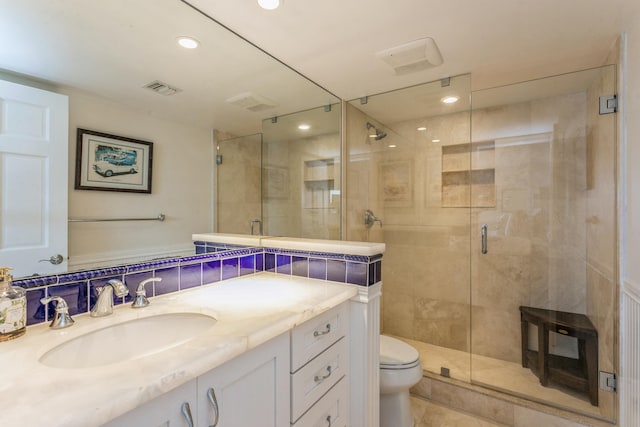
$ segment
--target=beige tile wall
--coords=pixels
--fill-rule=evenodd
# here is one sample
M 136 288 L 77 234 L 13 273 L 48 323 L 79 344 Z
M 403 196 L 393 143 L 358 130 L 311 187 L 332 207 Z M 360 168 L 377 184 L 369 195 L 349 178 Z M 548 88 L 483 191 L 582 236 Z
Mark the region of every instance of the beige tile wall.
M 218 154 L 222 155 L 222 164 L 216 166 L 216 231 L 226 233 L 250 234 L 250 221 L 261 216 L 261 164 L 260 160 L 261 142 L 259 135 L 237 138 L 227 134 L 216 133 L 215 137 L 219 147 Z
M 616 143 L 615 139 L 616 115 L 598 115 L 598 96 L 615 93 L 615 68 L 610 66 L 603 69 L 600 77 L 593 85 L 589 92 L 588 113 L 589 122 L 587 158 L 587 178 L 586 251 L 587 267 L 586 271 L 587 295 L 586 313 L 598 331 L 599 345 L 599 370 L 609 372 L 617 372 L 618 324 L 617 254 L 616 223 Z M 601 411 L 610 417 L 615 415 L 616 397 L 614 393 L 599 391 L 599 404 Z
M 391 130 L 383 143 L 373 143 L 366 137 L 366 121 L 375 121 L 350 104 L 347 111 L 348 166 L 347 187 L 347 240 L 382 241 L 386 244 L 382 314 L 383 332 L 482 356 L 521 363 L 520 304 L 589 315 L 600 334 L 600 369 L 615 370 L 615 224 L 615 163 L 610 118 L 594 112 L 596 93 L 606 82 L 597 82 L 593 91 L 572 93 L 504 106 L 479 109 L 469 113 L 458 113 L 387 124 Z M 472 129 L 473 141 L 496 141 L 492 156 L 470 156 L 471 167 L 488 167 L 491 161 L 495 167 L 495 206 L 484 208 L 442 208 L 442 146 L 468 143 Z M 379 165 L 403 162 L 411 174 L 409 200 L 385 200 Z M 577 358 L 576 340 L 553 334 L 550 345 L 553 353 Z M 372 209 L 383 221 L 384 227 L 366 228 L 361 221 L 364 209 Z M 601 391 L 601 415 L 613 418 L 613 396 Z M 480 225 L 489 225 L 488 254 L 480 254 Z M 416 125 L 426 124 L 428 134 L 416 133 Z M 458 157 L 448 159 L 448 166 L 465 161 Z M 528 347 L 538 349 L 534 332 Z
M 273 191 L 273 183 L 265 180 L 267 194 L 264 209 L 265 233 L 272 236 L 300 237 L 338 240 L 340 236 L 340 198 L 335 192 L 332 200 L 326 191 L 315 190 L 323 194 L 316 194 L 317 203 L 311 203 L 305 198 L 314 197 L 309 184 L 305 184 L 305 161 L 334 159 L 331 187 L 340 192 L 340 138 L 338 132 L 318 136 L 284 141 L 272 141 L 265 143 L 264 160 L 264 167 L 280 169 L 287 179 L 286 190 Z

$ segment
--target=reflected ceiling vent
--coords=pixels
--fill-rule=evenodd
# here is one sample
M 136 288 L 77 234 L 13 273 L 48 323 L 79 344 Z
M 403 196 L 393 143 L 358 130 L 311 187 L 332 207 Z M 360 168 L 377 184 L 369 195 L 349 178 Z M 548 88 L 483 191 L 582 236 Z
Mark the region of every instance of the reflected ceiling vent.
M 173 95 L 182 91 L 182 90 L 157 80 L 142 86 L 145 88 L 153 91 L 157 93 L 165 96 L 169 96 Z
M 246 92 L 227 99 L 226 102 L 233 104 L 253 112 L 258 112 L 273 108 L 277 106 L 277 104 L 265 97 L 256 94 L 251 92 Z
M 440 65 L 444 62 L 438 47 L 432 38 L 428 37 L 417 40 L 395 47 L 386 49 L 375 54 L 377 57 L 392 67 L 397 75 L 401 75 L 420 71 Z

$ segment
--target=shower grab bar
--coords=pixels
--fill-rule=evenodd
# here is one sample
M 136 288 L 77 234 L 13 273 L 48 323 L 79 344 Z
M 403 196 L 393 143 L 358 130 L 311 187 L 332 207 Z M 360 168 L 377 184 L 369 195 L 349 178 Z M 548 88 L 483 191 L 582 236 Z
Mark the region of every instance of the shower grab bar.
M 481 228 L 482 254 L 487 254 L 488 250 L 487 249 L 487 231 L 488 227 L 487 224 L 483 224 Z
M 127 221 L 164 221 L 166 217 L 161 213 L 155 217 L 151 218 L 94 218 L 68 219 L 68 223 L 81 222 L 104 222 Z

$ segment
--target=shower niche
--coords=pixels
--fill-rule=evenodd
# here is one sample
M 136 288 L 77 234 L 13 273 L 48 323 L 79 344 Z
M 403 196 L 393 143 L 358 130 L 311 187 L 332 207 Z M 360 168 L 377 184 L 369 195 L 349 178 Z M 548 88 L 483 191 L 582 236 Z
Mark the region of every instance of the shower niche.
M 317 159 L 304 161 L 303 168 L 304 183 L 303 190 L 303 205 L 305 209 L 331 209 L 338 207 L 339 197 L 339 190 L 336 190 L 335 183 L 336 178 L 335 167 L 335 160 L 332 158 Z
M 496 203 L 495 168 L 495 141 L 484 141 L 479 142 L 442 146 L 442 207 L 495 207 Z

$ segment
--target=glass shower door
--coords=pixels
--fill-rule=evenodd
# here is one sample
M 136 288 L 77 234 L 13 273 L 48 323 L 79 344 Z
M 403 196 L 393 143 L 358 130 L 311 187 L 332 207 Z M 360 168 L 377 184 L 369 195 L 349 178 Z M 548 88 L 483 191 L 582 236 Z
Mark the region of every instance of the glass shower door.
M 216 191 L 216 204 L 215 231 L 221 233 L 246 234 L 260 234 L 262 223 L 262 188 L 261 175 L 262 153 L 262 134 L 255 134 L 219 141 L 216 148 L 216 165 L 215 170 L 216 182 L 214 187 Z
M 473 92 L 471 173 L 478 176 L 471 188 L 471 322 L 472 382 L 574 411 L 607 419 L 614 419 L 615 394 L 598 389 L 598 371 L 614 372 L 616 299 L 615 182 L 615 114 L 600 114 L 599 97 L 615 94 L 615 67 L 605 67 L 497 88 Z
M 418 349 L 425 371 L 435 375 L 444 374 L 456 380 L 470 381 L 470 228 L 470 105 L 471 79 L 469 75 L 463 75 L 351 101 L 348 106 L 347 115 L 347 239 L 384 242 L 386 246 L 383 264 L 382 333 L 401 339 Z M 382 221 L 367 224 L 364 217 L 368 209 Z

